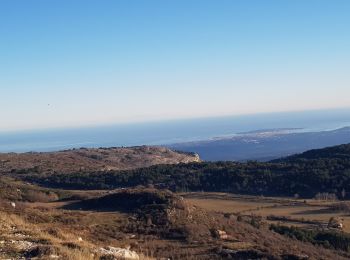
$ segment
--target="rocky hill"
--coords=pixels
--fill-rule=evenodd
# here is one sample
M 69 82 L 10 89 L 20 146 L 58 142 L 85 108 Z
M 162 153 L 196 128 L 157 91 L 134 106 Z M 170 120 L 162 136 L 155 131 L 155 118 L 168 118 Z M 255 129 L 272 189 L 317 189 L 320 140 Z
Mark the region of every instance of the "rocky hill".
M 274 259 L 278 260 L 291 259 L 348 259 L 348 252 L 324 248 L 283 236 L 270 230 L 268 223 L 263 222 L 254 216 L 246 216 L 209 212 L 191 204 L 182 197 L 169 191 L 150 188 L 139 187 L 112 191 L 86 199 L 69 201 L 58 198 L 55 202 L 44 203 L 35 201 L 31 202 L 17 200 L 14 205 L 7 200 L 0 200 L 0 259 L 58 259 L 87 260 L 124 259 L 199 259 L 207 260 L 226 259 Z
M 200 162 L 198 155 L 191 153 L 185 153 L 177 152 L 163 147 L 141 146 L 140 147 L 118 148 L 104 148 L 90 149 L 84 148 L 54 152 L 38 153 L 34 152 L 26 153 L 4 153 L 0 154 L 0 173 L 6 173 L 12 170 L 27 170 L 36 171 L 42 173 L 54 173 L 52 172 L 65 173 L 91 171 L 98 171 L 121 170 L 132 169 L 160 164 L 173 164 L 195 162 Z

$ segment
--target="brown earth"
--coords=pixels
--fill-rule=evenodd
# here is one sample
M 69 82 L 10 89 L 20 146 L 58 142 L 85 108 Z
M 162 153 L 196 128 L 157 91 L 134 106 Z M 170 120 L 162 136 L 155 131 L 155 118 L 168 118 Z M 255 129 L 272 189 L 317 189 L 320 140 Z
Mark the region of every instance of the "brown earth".
M 7 187 L 21 193 L 25 190 L 32 190 L 31 201 L 27 200 L 25 196 L 17 196 L 16 207 L 12 206 L 8 198 L 0 198 L 0 258 L 18 259 L 25 256 L 40 259 L 50 259 L 50 257 L 60 259 L 115 259 L 105 258 L 97 252 L 100 248 L 111 247 L 129 248 L 137 253 L 141 259 L 159 259 L 163 258 L 178 259 L 348 259 L 350 256 L 343 252 L 339 252 L 318 247 L 282 236 L 269 230 L 267 225 L 251 219 L 239 220 L 236 215 L 208 211 L 194 205 L 182 197 L 166 190 L 159 190 L 152 188 L 141 188 L 123 189 L 112 191 L 93 192 L 49 190 L 7 179 L 1 179 L 0 182 L 9 182 Z M 35 201 L 36 196 L 32 196 L 37 192 L 46 194 L 53 193 L 58 196 L 43 203 L 42 196 L 38 196 L 39 202 Z

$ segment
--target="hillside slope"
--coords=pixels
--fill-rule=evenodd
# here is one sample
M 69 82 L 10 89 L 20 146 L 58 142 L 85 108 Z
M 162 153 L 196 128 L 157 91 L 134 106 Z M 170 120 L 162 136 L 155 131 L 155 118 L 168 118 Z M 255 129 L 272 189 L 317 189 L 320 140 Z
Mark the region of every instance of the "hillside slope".
M 92 149 L 82 148 L 57 152 L 37 153 L 32 152 L 28 153 L 0 153 L 0 172 L 5 173 L 14 170 L 18 171 L 21 170 L 25 171 L 27 170 L 36 171 L 42 173 L 54 173 L 52 172 L 65 173 L 91 171 L 100 171 L 119 170 L 132 169 L 160 164 L 171 164 L 195 162 L 201 161 L 196 154 L 176 152 L 163 147 L 139 146 L 141 147 L 117 148 L 104 148 Z
M 115 191 L 106 195 L 102 194 L 90 199 L 67 201 L 58 200 L 54 202 L 40 203 L 36 202 L 16 201 L 16 207 L 11 207 L 9 201 L 2 200 L 0 204 L 0 259 L 58 259 L 85 260 L 128 259 L 195 259 L 201 260 L 232 259 L 274 259 L 278 260 L 291 259 L 348 259 L 349 255 L 346 251 L 337 251 L 333 249 L 327 249 L 286 237 L 270 230 L 268 223 L 263 222 L 256 218 L 247 216 L 243 219 L 234 214 L 227 215 L 220 213 L 208 212 L 188 202 L 182 197 L 168 191 L 149 188 L 135 188 Z M 115 256 L 112 249 L 125 250 L 135 255 L 134 258 L 119 257 Z
M 350 158 L 350 144 L 345 144 L 341 145 L 329 147 L 328 147 L 321 149 L 316 149 L 307 151 L 303 153 L 294 155 L 287 157 L 275 160 L 273 161 L 276 162 L 295 162 L 299 160 L 317 160 L 330 159 L 335 160 L 333 159 L 349 160 Z
M 48 187 L 82 189 L 109 189 L 151 184 L 157 187 L 166 188 L 176 191 L 194 191 L 227 192 L 241 194 L 272 196 L 293 196 L 297 193 L 299 197 L 310 198 L 314 197 L 319 193 L 331 193 L 340 198 L 350 198 L 349 188 L 350 184 L 350 152 L 347 145 L 337 146 L 337 147 L 315 150 L 299 156 L 309 157 L 312 159 L 294 159 L 288 158 L 277 161 L 265 163 L 261 162 L 249 162 L 245 163 L 231 162 L 211 162 L 169 165 L 161 165 L 125 171 L 87 172 L 72 174 L 49 174 L 45 175 L 32 172 L 14 175 L 26 181 L 37 183 Z

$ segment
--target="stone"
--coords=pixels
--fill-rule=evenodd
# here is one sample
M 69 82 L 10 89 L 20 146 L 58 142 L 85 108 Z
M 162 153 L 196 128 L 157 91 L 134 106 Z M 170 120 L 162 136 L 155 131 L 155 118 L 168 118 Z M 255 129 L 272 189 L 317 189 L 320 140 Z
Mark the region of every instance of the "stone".
M 110 247 L 108 247 L 104 248 L 100 248 L 97 252 L 105 256 L 112 256 L 116 259 L 125 260 L 138 260 L 140 259 L 139 255 L 135 252 L 128 249 L 122 248 Z

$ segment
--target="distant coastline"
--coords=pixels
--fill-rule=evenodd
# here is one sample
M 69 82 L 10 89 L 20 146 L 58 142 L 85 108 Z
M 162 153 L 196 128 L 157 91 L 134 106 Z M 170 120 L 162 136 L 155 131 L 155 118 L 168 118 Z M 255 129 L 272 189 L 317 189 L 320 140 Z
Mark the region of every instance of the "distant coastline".
M 241 134 L 256 133 L 267 130 L 274 131 L 307 132 L 318 132 L 337 129 L 348 126 L 350 126 L 350 109 L 343 109 L 339 110 L 326 110 L 298 112 L 273 113 L 252 115 L 178 120 L 148 123 L 139 123 L 120 125 L 68 129 L 59 129 L 15 132 L 9 133 L 0 133 L 0 152 L 56 151 L 66 149 L 85 147 L 114 147 L 148 145 L 167 145 L 177 143 L 181 143 L 224 138 Z
M 271 129 L 238 134 L 230 137 L 211 138 L 206 140 L 180 143 L 168 145 L 166 146 L 172 149 L 196 153 L 205 161 L 246 161 L 250 160 L 265 161 L 300 153 L 313 149 L 318 149 L 336 145 L 346 144 L 350 143 L 350 127 L 344 127 L 334 130 L 329 130 L 313 132 L 314 131 L 294 131 L 283 129 Z

